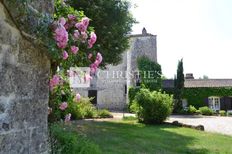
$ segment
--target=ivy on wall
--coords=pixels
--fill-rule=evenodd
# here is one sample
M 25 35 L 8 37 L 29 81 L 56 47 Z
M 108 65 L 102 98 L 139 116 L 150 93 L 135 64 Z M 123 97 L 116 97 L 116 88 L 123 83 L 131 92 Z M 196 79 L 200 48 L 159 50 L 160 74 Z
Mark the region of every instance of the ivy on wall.
M 132 103 L 135 98 L 135 96 L 137 93 L 138 91 L 139 93 L 140 87 L 130 87 L 129 90 L 129 95 L 128 93 L 129 101 L 129 107 L 130 107 Z
M 184 88 L 183 97 L 185 99 L 187 99 L 188 103 L 188 105 L 192 105 L 196 107 L 197 108 L 201 107 L 206 105 L 206 99 L 211 96 L 216 96 L 221 97 L 228 96 L 232 96 L 232 89 L 230 86 L 229 88 L 223 87 L 218 88 L 214 87 L 204 87 L 206 88 L 201 87 L 199 88 Z M 165 89 L 164 91 L 170 94 L 173 94 L 173 89 Z

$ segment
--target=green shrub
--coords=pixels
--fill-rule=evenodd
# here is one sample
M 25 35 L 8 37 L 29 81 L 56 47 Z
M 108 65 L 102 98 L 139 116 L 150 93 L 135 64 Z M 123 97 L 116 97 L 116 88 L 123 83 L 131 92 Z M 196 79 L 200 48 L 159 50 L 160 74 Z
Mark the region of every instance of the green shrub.
M 194 106 L 190 105 L 188 109 L 188 113 L 191 114 L 195 114 L 197 110 Z
M 226 111 L 222 110 L 219 111 L 220 116 L 226 116 Z
M 135 111 L 137 111 L 132 108 L 134 107 L 131 108 L 132 105 L 134 100 L 137 93 L 139 92 L 140 88 L 136 87 L 131 87 L 130 86 L 128 95 L 129 99 L 129 103 L 128 108 L 129 112 L 136 113 Z
M 137 113 L 139 111 L 139 107 L 138 103 L 134 100 L 130 106 L 130 112 L 135 113 Z
M 152 123 L 157 124 L 161 123 L 171 114 L 173 106 L 173 97 L 167 94 L 163 94 L 160 92 L 155 91 L 151 92 L 147 89 L 143 88 L 141 88 L 141 90 L 136 94 L 135 101 L 139 107 L 137 113 L 138 120 L 141 122 L 148 123 Z
M 231 112 L 227 112 L 228 117 L 229 116 L 232 116 L 232 112 L 230 111 Z
M 98 110 L 97 112 L 97 116 L 100 118 L 113 118 L 112 114 L 107 110 L 105 109 L 101 110 Z
M 79 111 L 83 119 L 84 118 L 93 118 L 97 116 L 97 111 L 95 107 L 90 101 L 90 99 L 84 99 L 86 100 L 82 100 L 79 104 Z
M 196 110 L 195 114 L 196 113 L 198 115 L 202 114 L 200 110 Z
M 51 147 L 51 153 L 60 154 L 78 154 L 76 153 L 89 154 L 93 153 L 96 154 L 100 154 L 101 152 L 99 147 L 95 144 L 91 142 L 84 137 L 77 134 L 77 132 L 72 131 L 66 128 L 61 124 L 53 124 L 49 127 L 50 133 L 50 139 L 49 139 Z
M 202 115 L 213 115 L 213 110 L 206 106 L 202 107 L 199 108 L 199 109 Z

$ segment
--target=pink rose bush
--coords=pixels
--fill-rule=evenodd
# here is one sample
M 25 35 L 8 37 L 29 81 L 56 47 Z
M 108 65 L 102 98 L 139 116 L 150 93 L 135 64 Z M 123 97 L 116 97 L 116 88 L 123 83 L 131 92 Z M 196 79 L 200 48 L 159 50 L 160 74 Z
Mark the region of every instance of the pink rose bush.
M 63 51 L 63 59 L 66 60 L 67 59 L 69 55 L 68 55 L 67 51 Z
M 89 27 L 90 19 L 86 17 L 84 17 L 81 19 L 73 14 L 70 14 L 65 17 L 61 17 L 56 21 L 54 21 L 52 29 L 53 36 L 58 53 L 59 57 L 59 62 L 63 65 L 60 65 L 62 71 L 62 67 L 68 63 L 69 61 L 73 62 L 75 58 L 86 53 L 87 61 L 93 64 L 90 64 L 91 73 L 95 73 L 103 60 L 102 55 L 98 52 L 94 62 L 94 55 L 91 51 L 83 52 L 83 50 L 93 50 L 91 49 L 97 41 L 97 35 L 93 32 L 88 31 Z M 71 120 L 72 107 L 79 104 L 76 102 L 81 102 L 82 96 L 78 93 L 74 94 L 71 88 L 70 89 L 68 78 L 73 76 L 76 72 L 71 71 L 59 73 L 59 70 L 56 75 L 53 76 L 50 80 L 49 85 L 51 93 L 51 101 L 53 101 L 53 104 L 49 115 L 51 115 L 53 111 L 57 113 L 61 116 L 57 116 L 64 118 L 64 121 L 67 122 Z M 88 81 L 93 78 L 89 75 L 84 75 L 84 81 Z M 84 47 L 84 49 L 80 49 L 80 47 Z

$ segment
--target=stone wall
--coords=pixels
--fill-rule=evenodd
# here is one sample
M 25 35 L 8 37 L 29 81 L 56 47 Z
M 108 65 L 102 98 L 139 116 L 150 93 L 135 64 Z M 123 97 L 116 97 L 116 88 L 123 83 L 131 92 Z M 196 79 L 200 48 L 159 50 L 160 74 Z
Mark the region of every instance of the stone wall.
M 157 62 L 157 44 L 156 35 L 154 35 L 146 33 L 147 34 L 140 35 L 142 34 L 136 35 L 132 35 L 130 41 L 131 46 L 130 51 L 126 52 L 128 53 L 127 57 L 128 61 L 127 66 L 129 68 L 128 71 L 134 72 L 138 70 L 137 63 L 137 58 L 142 56 L 146 56 L 152 60 L 152 61 Z M 128 78 L 128 86 L 135 86 L 135 80 L 132 78 Z
M 7 0 L 5 1 L 0 1 L 0 154 L 30 154 L 47 153 L 47 110 L 49 94 L 48 83 L 50 64 L 49 60 L 42 48 L 39 47 L 34 44 L 34 40 L 31 40 L 22 35 L 22 31 L 27 32 L 24 25 L 30 25 L 26 19 L 23 25 L 19 26 L 21 24 L 12 18 L 13 17 L 19 15 L 17 4 L 10 7 L 11 0 Z M 37 7 L 43 8 L 42 5 Z
M 125 90 L 127 82 L 126 78 L 127 62 L 127 54 L 125 51 L 122 55 L 122 63 L 116 66 L 108 65 L 106 70 L 100 70 L 99 77 L 97 80 L 98 93 L 97 102 L 97 106 L 100 108 L 105 108 L 113 110 L 122 110 L 126 108 L 126 99 L 127 95 Z M 108 75 L 105 73 L 108 72 Z

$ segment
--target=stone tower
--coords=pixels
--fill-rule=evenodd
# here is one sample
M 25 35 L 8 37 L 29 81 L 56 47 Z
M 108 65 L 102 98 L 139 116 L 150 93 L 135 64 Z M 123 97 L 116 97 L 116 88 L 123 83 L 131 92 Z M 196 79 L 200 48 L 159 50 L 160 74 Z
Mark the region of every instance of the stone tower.
M 130 46 L 127 51 L 122 54 L 122 61 L 119 65 L 115 66 L 111 65 L 108 65 L 105 70 L 99 70 L 99 75 L 95 81 L 93 88 L 79 89 L 75 89 L 84 96 L 91 96 L 88 94 L 95 94 L 93 96 L 96 98 L 94 103 L 95 103 L 97 107 L 101 108 L 105 108 L 115 110 L 121 110 L 125 109 L 127 105 L 128 95 L 128 90 L 130 86 L 135 86 L 135 74 L 133 74 L 137 69 L 137 58 L 144 55 L 148 57 L 153 61 L 157 62 L 157 54 L 156 39 L 156 35 L 154 35 L 147 33 L 145 28 L 142 30 L 142 34 L 130 35 Z M 133 75 L 132 76 L 128 76 L 125 74 L 129 72 Z M 106 71 L 108 74 L 107 76 Z

